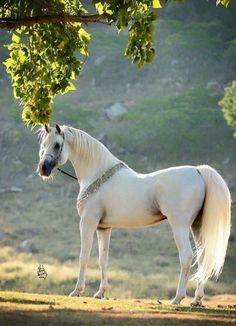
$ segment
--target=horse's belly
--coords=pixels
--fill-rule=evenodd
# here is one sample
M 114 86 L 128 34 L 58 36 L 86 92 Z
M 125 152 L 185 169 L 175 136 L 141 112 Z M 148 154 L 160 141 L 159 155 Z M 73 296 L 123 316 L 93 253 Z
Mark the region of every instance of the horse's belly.
M 138 228 L 150 226 L 156 224 L 165 218 L 158 210 L 153 201 L 153 193 L 152 188 L 148 182 L 134 175 L 122 176 L 116 175 L 114 178 L 114 185 L 108 182 L 104 186 L 101 195 L 102 206 L 104 207 L 104 214 L 101 220 L 101 227 L 126 228 Z
M 128 212 L 125 213 L 127 214 L 122 215 L 118 214 L 113 216 L 114 215 L 109 215 L 104 217 L 100 222 L 99 227 L 104 228 L 109 228 L 107 227 L 116 228 L 139 228 L 151 226 L 157 224 L 166 219 L 167 218 L 160 213 L 158 213 L 154 215 L 144 215 L 146 214 L 141 215 L 137 214 L 137 215 L 128 214 Z

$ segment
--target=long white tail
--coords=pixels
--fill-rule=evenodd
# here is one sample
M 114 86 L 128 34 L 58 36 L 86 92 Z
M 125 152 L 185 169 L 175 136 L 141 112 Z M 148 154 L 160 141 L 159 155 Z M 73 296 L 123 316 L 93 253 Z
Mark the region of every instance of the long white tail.
M 198 269 L 193 278 L 199 282 L 204 282 L 208 279 L 213 276 L 217 278 L 221 272 L 223 267 L 230 233 L 231 221 L 231 198 L 229 190 L 223 178 L 212 168 L 206 165 L 196 167 L 206 183 L 206 192 L 200 229 L 198 231 L 196 251 L 196 260 L 198 264 Z

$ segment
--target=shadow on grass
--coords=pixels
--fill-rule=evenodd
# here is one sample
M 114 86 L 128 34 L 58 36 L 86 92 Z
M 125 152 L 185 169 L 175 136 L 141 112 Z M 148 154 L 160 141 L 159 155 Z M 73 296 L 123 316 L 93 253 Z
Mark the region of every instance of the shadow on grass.
M 215 319 L 210 320 L 202 318 L 198 320 L 198 317 L 193 318 L 186 316 L 181 316 L 173 314 L 172 315 L 162 314 L 155 314 L 143 313 L 138 316 L 132 313 L 132 312 L 124 314 L 117 313 L 97 312 L 87 312 L 79 310 L 76 311 L 71 309 L 56 310 L 51 306 L 49 306 L 49 310 L 34 311 L 30 310 L 21 310 L 17 309 L 16 311 L 7 308 L 0 311 L 0 325 L 9 326 L 13 325 L 22 326 L 55 326 L 71 326 L 75 325 L 92 326 L 124 325 L 129 326 L 150 326 L 155 325 L 160 326 L 175 326 L 179 325 L 184 326 L 188 326 L 191 322 L 191 326 L 232 325 L 232 320 Z
M 18 298 L 5 298 L 0 296 L 0 302 L 8 302 L 21 304 L 25 304 L 42 305 L 55 305 L 55 303 L 54 301 L 42 300 L 35 299 L 35 300 L 26 299 Z

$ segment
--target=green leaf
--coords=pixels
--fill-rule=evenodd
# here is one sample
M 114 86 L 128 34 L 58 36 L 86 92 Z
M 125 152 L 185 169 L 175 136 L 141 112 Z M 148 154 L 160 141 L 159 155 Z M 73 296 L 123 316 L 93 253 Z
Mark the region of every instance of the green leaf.
M 217 0 L 216 3 L 217 6 L 220 4 L 226 7 L 227 8 L 230 2 L 230 0 Z
M 159 0 L 153 0 L 153 6 L 152 4 L 153 8 L 158 8 L 156 9 L 161 8 L 162 8 L 161 4 Z
M 25 55 L 25 53 L 21 50 L 20 49 L 18 53 L 19 55 L 19 59 L 21 63 L 24 63 L 26 58 Z
M 79 35 L 82 39 L 84 42 L 89 43 L 91 36 L 85 29 L 81 28 L 79 30 Z
M 80 53 L 85 56 L 88 56 L 88 53 L 87 48 L 83 47 L 82 49 L 81 47 Z
M 100 16 L 101 15 L 104 13 L 104 7 L 100 1 L 99 3 L 95 4 L 96 9 Z
M 76 75 L 74 71 L 72 71 L 70 78 L 74 80 L 76 80 Z
M 20 38 L 20 37 L 15 34 L 13 34 L 12 37 L 12 42 L 19 44 L 21 39 Z
M 72 82 L 70 82 L 68 86 L 62 91 L 61 90 L 61 94 L 65 94 L 70 91 L 75 90 L 76 90 L 76 88 Z
M 6 59 L 3 63 L 7 68 L 8 68 L 14 64 L 14 60 L 11 58 Z

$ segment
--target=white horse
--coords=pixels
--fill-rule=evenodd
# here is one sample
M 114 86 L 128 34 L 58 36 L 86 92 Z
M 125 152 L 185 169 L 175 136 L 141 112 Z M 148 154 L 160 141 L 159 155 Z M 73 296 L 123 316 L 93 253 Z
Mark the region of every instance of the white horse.
M 224 180 L 214 169 L 206 165 L 198 166 L 186 166 L 174 167 L 147 174 L 141 174 L 136 172 L 116 158 L 104 145 L 83 131 L 67 126 L 60 127 L 56 124 L 56 128 L 48 127 L 42 128 L 40 134 L 41 142 L 39 155 L 38 174 L 43 177 L 48 177 L 60 166 L 65 164 L 67 160 L 71 161 L 80 184 L 80 193 L 78 197 L 78 211 L 80 218 L 81 249 L 79 262 L 80 266 L 78 281 L 74 290 L 70 295 L 79 296 L 84 291 L 86 270 L 90 255 L 95 231 L 97 232 L 99 247 L 99 263 L 101 271 L 101 281 L 99 289 L 95 296 L 97 298 L 103 298 L 108 285 L 107 270 L 109 244 L 112 228 L 137 228 L 151 226 L 167 220 L 171 226 L 179 255 L 181 270 L 175 298 L 171 302 L 178 305 L 186 295 L 186 287 L 193 258 L 193 253 L 189 238 L 191 229 L 196 245 L 196 261 L 199 267 L 193 278 L 198 282 L 192 305 L 201 305 L 201 301 L 204 295 L 204 285 L 211 276 L 218 277 L 222 270 L 225 258 L 230 231 L 231 217 L 230 209 L 231 203 L 230 192 Z

